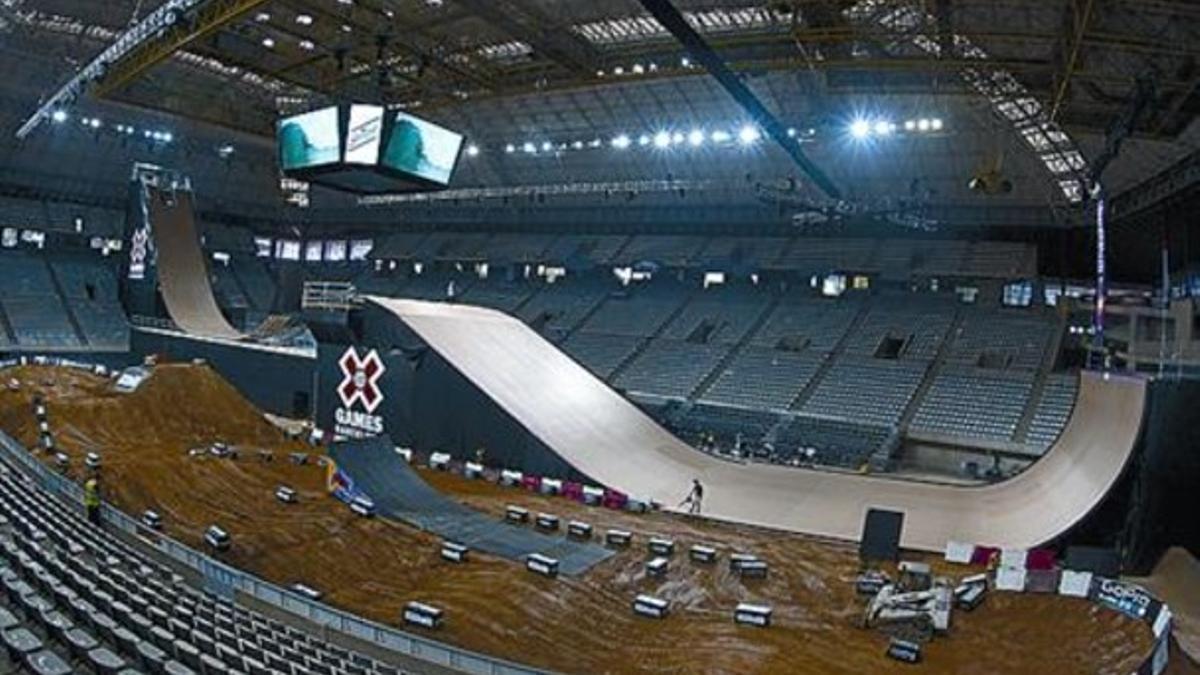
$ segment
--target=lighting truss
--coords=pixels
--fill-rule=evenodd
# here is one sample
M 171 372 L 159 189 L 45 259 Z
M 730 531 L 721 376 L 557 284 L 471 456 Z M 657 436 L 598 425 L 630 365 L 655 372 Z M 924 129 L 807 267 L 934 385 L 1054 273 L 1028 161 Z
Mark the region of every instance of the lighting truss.
M 461 200 L 477 200 L 522 197 L 609 194 L 613 195 L 635 193 L 640 194 L 711 190 L 717 188 L 735 188 L 741 185 L 736 181 L 720 181 L 708 179 L 675 179 L 671 180 L 640 180 L 576 183 L 563 183 L 509 186 L 505 187 L 480 187 L 455 189 L 432 192 L 374 195 L 361 196 L 357 204 L 365 206 L 412 203 L 422 203 Z
M 54 110 L 68 105 L 76 100 L 88 85 L 103 77 L 110 65 L 115 64 L 147 42 L 157 38 L 182 17 L 184 13 L 205 0 L 168 0 L 122 34 L 108 47 L 79 71 L 40 106 L 37 111 L 17 130 L 17 137 L 23 139 L 52 114 Z
M 986 99 L 996 114 L 1008 122 L 1055 180 L 1064 198 L 1073 204 L 1082 202 L 1085 196 L 1083 186 L 1091 169 L 1074 140 L 1049 114 L 1045 107 L 1010 71 L 988 64 L 991 55 L 964 35 L 953 33 L 949 45 L 955 56 L 978 65 L 967 65 L 958 72 L 966 84 Z M 937 19 L 912 0 L 861 0 L 844 11 L 846 18 L 859 23 L 872 23 L 880 26 L 924 52 L 936 56 L 942 55 L 943 46 L 936 34 Z

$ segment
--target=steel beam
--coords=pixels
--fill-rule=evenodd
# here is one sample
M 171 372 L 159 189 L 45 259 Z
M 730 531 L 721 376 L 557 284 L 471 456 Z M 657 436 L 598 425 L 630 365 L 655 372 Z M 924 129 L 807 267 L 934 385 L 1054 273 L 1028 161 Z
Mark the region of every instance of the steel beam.
M 132 50 L 118 62 L 109 64 L 105 73 L 96 84 L 93 91 L 99 97 L 108 96 L 188 45 L 214 32 L 269 1 L 267 0 L 210 0 L 202 5 L 194 8 L 159 36 L 143 42 Z
M 640 0 L 643 7 L 655 17 L 722 86 L 747 113 L 756 124 L 785 151 L 817 187 L 827 196 L 834 199 L 841 199 L 841 192 L 824 171 L 809 159 L 794 140 L 788 138 L 785 127 L 762 103 L 692 27 L 669 0 Z

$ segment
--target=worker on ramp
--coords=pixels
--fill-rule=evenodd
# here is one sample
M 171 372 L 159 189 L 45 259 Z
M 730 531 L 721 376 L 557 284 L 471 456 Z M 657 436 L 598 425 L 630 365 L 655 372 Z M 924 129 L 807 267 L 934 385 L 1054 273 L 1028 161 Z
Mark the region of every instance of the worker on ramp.
M 691 489 L 685 499 L 680 503 L 680 507 L 687 506 L 687 512 L 691 515 L 699 515 L 701 511 L 704 489 L 702 484 L 698 478 L 694 478 Z

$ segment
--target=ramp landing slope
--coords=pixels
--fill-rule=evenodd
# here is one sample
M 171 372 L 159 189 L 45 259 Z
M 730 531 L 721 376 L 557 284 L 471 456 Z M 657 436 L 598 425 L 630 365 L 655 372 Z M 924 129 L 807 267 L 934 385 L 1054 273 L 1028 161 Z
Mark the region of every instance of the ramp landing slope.
M 472 549 L 522 562 L 528 554 L 538 553 L 557 559 L 563 574 L 576 575 L 611 556 L 612 552 L 598 545 L 569 540 L 562 536 L 552 536 L 498 521 L 449 498 L 430 486 L 404 461 L 396 454 L 391 443 L 381 438 L 336 444 L 330 448 L 330 453 L 339 468 L 352 477 L 358 487 L 371 497 L 381 514 L 434 533 L 447 540 L 465 545 Z
M 737 463 L 702 454 L 683 443 L 524 323 L 500 312 L 474 306 L 372 297 L 373 301 L 418 334 L 437 353 L 563 459 L 598 483 L 675 508 L 697 477 L 706 485 L 704 515 L 719 519 L 847 540 L 858 540 L 865 512 L 872 507 L 905 512 L 902 546 L 940 552 L 949 540 L 1022 548 L 1033 547 L 1060 536 L 1097 506 L 1120 476 L 1137 443 L 1147 389 L 1143 379 L 1083 373 L 1075 411 L 1059 439 L 1044 458 L 1014 478 L 996 484 L 978 487 L 935 485 L 873 476 Z

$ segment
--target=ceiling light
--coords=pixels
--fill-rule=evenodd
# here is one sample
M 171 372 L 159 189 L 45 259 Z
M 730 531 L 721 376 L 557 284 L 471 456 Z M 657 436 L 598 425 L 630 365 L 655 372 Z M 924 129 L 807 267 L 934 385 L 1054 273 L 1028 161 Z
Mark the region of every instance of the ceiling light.
M 651 141 L 650 136 L 646 134 L 641 134 L 643 135 L 639 136 L 638 143 L 641 146 L 647 146 Z
M 52 113 L 51 117 L 54 122 L 59 123 L 65 122 L 68 118 L 66 111 L 59 109 L 61 110 L 56 110 Z
M 918 130 L 924 132 L 929 130 L 930 126 L 930 120 L 926 118 L 921 118 L 923 119 L 918 120 L 917 125 Z
M 705 135 L 703 131 L 699 129 L 693 129 L 688 135 L 688 142 L 693 146 L 698 146 L 702 145 L 705 139 Z
M 943 120 L 940 118 L 933 118 L 930 122 L 930 126 L 932 130 L 937 131 L 943 129 Z
M 885 136 L 889 134 L 892 130 L 891 123 L 885 120 L 879 120 L 874 125 L 874 131 L 876 135 Z
M 596 76 L 601 78 L 605 76 L 605 71 L 602 69 L 598 69 L 596 72 Z
M 788 137 L 790 138 L 794 138 L 796 134 L 796 129 L 792 127 L 788 127 L 786 131 Z
M 683 143 L 685 139 L 685 135 L 681 132 L 676 132 L 672 134 L 671 140 L 673 144 L 679 144 Z
M 515 152 L 515 147 L 514 145 L 510 143 L 511 144 L 506 144 L 505 148 L 505 152 L 510 154 L 514 152 Z
M 89 121 L 89 125 L 94 129 L 99 129 L 102 125 L 101 121 L 97 118 L 93 118 Z
M 631 143 L 629 136 L 624 134 L 622 134 L 613 138 L 611 142 L 612 147 L 619 149 L 624 149 L 629 147 Z
M 603 144 L 599 138 L 594 138 L 588 143 L 589 147 L 594 148 L 598 148 Z
M 740 129 L 738 137 L 740 142 L 745 145 L 753 144 L 759 141 L 761 137 L 761 133 L 757 127 L 753 125 L 745 125 Z
M 479 148 L 476 144 L 472 144 L 467 146 L 466 151 L 467 155 L 473 157 L 479 155 Z
M 613 69 L 614 74 L 619 76 L 624 74 L 624 68 L 620 66 L 618 66 Z
M 916 120 L 905 120 L 904 127 L 906 131 L 911 131 L 915 130 L 916 126 Z
M 269 13 L 264 12 L 260 12 L 255 17 L 256 21 L 261 23 L 268 22 L 271 17 Z
M 572 143 L 572 148 L 579 150 L 583 148 L 584 146 L 584 142 L 580 140 L 577 140 Z
M 644 73 L 644 67 L 639 63 L 635 63 L 632 67 L 632 72 L 635 74 L 640 74 Z
M 668 147 L 671 142 L 671 135 L 665 131 L 661 131 L 654 134 L 653 141 L 655 147 L 662 148 Z
M 307 51 L 311 51 L 315 49 L 315 45 L 312 41 L 308 40 L 303 40 L 298 43 L 300 48 Z
M 296 17 L 296 23 L 304 26 L 312 25 L 313 21 L 313 16 L 306 14 L 301 14 Z
M 270 37 L 267 37 L 262 40 L 262 45 L 267 48 L 272 48 L 276 45 L 274 39 Z
M 522 146 L 522 151 L 528 154 L 532 154 L 536 152 L 536 146 L 531 142 L 525 142 Z
M 353 31 L 352 27 L 348 24 L 342 24 L 341 27 L 342 32 L 349 33 Z
M 722 130 L 712 131 L 711 140 L 716 143 L 721 143 L 729 141 L 731 137 L 729 133 Z
M 850 127 L 850 134 L 856 139 L 864 139 L 870 134 L 871 128 L 870 122 L 864 119 L 858 119 L 853 121 Z
M 552 151 L 553 147 L 552 143 L 548 141 L 544 141 L 541 146 L 542 151 L 547 152 Z
M 685 68 L 690 67 L 691 63 L 689 58 L 685 56 L 686 57 L 682 57 L 680 62 L 681 66 Z

